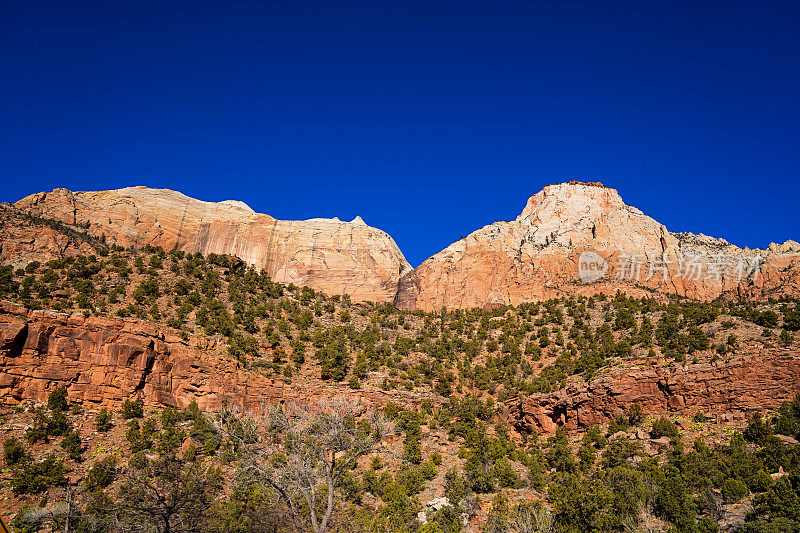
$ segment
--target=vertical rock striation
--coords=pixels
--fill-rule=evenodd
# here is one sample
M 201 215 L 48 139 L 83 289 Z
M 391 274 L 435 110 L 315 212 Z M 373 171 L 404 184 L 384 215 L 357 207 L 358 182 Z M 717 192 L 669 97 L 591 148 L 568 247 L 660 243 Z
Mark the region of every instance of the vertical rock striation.
M 399 277 L 412 269 L 392 238 L 384 232 L 366 225 L 360 217 L 350 222 L 333 219 L 314 219 L 302 221 L 278 220 L 268 215 L 257 213 L 240 201 L 206 202 L 191 198 L 175 191 L 142 187 L 130 187 L 123 189 L 93 192 L 74 192 L 64 189 L 30 195 L 15 203 L 15 207 L 30 214 L 57 219 L 65 224 L 88 225 L 88 231 L 123 246 L 160 246 L 167 250 L 235 255 L 258 269 L 264 269 L 276 281 L 308 286 L 332 294 L 348 293 L 356 301 L 392 301 L 396 293 Z
M 637 296 L 671 294 L 708 301 L 724 294 L 755 296 L 800 293 L 800 244 L 791 241 L 762 250 L 739 248 L 721 239 L 685 233 L 674 233 L 636 208 L 626 205 L 617 191 L 597 183 L 570 182 L 550 185 L 531 197 L 515 221 L 493 223 L 450 245 L 401 278 L 394 304 L 405 309 L 467 308 L 521 303 L 574 294 L 613 293 L 620 290 Z M 580 280 L 580 266 L 583 252 L 593 252 L 604 259 L 608 268 L 605 275 L 589 283 Z

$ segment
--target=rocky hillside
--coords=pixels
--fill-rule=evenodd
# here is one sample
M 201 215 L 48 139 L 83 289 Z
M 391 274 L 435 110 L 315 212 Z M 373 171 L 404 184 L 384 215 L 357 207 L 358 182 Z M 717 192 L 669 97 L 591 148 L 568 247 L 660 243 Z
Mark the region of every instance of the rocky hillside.
M 599 184 L 570 183 L 550 186 L 532 197 L 516 221 L 491 224 L 452 245 L 411 271 L 389 236 L 356 220 L 277 221 L 238 202 L 204 203 L 173 192 L 139 188 L 92 193 L 58 190 L 0 206 L 0 423 L 4 468 L 0 473 L 0 510 L 17 531 L 130 531 L 309 532 L 319 514 L 331 514 L 324 531 L 416 532 L 645 531 L 794 531 L 800 529 L 800 381 L 798 245 L 792 241 L 763 250 L 740 249 L 716 238 L 672 233 Z M 291 475 L 273 476 L 307 460 L 292 442 L 318 442 L 320 428 L 332 429 L 336 448 L 313 457 L 352 460 L 331 482 L 311 472 L 315 489 L 332 491 L 309 505 Z M 285 439 L 304 409 L 313 414 L 302 440 Z M 239 418 L 237 407 L 257 416 L 269 406 L 280 426 Z M 252 449 L 273 446 L 259 464 Z M 345 416 L 336 409 L 342 398 L 353 402 Z
M 3 432 L 5 468 L 0 474 L 0 509 L 21 531 L 64 530 L 67 516 L 84 531 L 125 531 L 146 524 L 154 530 L 165 526 L 151 488 L 186 498 L 187 507 L 167 516 L 168 523 L 191 531 L 308 532 L 309 509 L 294 510 L 255 477 L 244 446 L 212 423 L 226 406 L 239 405 L 258 413 L 263 405 L 311 404 L 340 396 L 359 400 L 360 429 L 369 413 L 379 410 L 395 427 L 381 439 L 381 453 L 364 455 L 335 485 L 335 517 L 329 531 L 531 531 L 531 522 L 565 531 L 620 531 L 655 524 L 662 530 L 705 531 L 770 524 L 795 528 L 791 508 L 779 503 L 796 492 L 800 461 L 800 401 L 793 401 L 798 391 L 800 303 L 792 298 L 665 303 L 654 298 L 596 295 L 466 310 L 409 311 L 278 282 L 233 256 L 107 245 L 76 229 L 68 238 L 98 248 L 96 253 L 0 267 L 0 423 Z M 24 216 L 26 225 L 44 223 Z
M 254 211 L 241 201 L 203 202 L 171 190 L 130 187 L 116 190 L 93 192 L 74 192 L 64 189 L 30 195 L 13 205 L 23 213 L 57 221 L 65 225 L 85 228 L 88 234 L 125 247 L 159 246 L 167 250 L 235 255 L 280 282 L 303 284 L 333 294 L 349 293 L 354 300 L 391 301 L 395 295 L 399 276 L 412 269 L 390 236 L 384 232 L 366 225 L 360 217 L 348 222 L 332 219 L 314 219 L 302 221 L 283 221 Z M 37 237 L 24 247 L 21 242 L 13 248 L 3 250 L 2 259 L 20 264 L 27 260 L 42 259 L 40 251 L 46 252 L 52 241 Z
M 712 300 L 724 294 L 757 297 L 800 294 L 800 244 L 790 241 L 761 250 L 736 247 L 723 240 L 700 235 L 672 233 L 664 226 L 635 208 L 625 204 L 617 191 L 597 183 L 570 182 L 548 186 L 530 198 L 521 214 L 514 221 L 493 223 L 470 234 L 428 259 L 401 279 L 395 304 L 406 309 L 466 308 L 521 303 L 577 294 L 614 293 L 617 289 L 636 296 L 660 293 L 702 300 Z M 587 257 L 605 267 L 603 276 L 580 276 Z

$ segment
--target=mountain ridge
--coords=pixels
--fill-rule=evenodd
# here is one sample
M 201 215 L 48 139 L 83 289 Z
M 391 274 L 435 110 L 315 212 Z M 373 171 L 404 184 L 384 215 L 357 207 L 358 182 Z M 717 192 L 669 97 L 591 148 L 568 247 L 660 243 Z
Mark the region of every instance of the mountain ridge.
M 721 296 L 752 297 L 800 293 L 800 244 L 791 240 L 762 249 L 735 246 L 724 239 L 686 232 L 673 232 L 635 207 L 625 203 L 617 190 L 601 183 L 574 181 L 551 184 L 529 197 L 521 213 L 514 220 L 494 222 L 476 230 L 412 268 L 388 233 L 366 225 L 360 216 L 349 222 L 320 218 L 287 222 L 256 212 L 242 201 L 208 202 L 194 199 L 176 191 L 139 186 L 106 191 L 74 192 L 61 188 L 28 196 L 16 202 L 13 207 L 31 215 L 53 218 L 63 223 L 87 227 L 88 232 L 124 246 L 150 245 L 190 252 L 230 254 L 268 272 L 276 281 L 304 285 L 333 294 L 348 293 L 356 301 L 388 302 L 405 309 L 466 308 L 516 304 L 573 294 L 621 291 L 636 296 L 649 294 L 711 300 Z M 581 257 L 591 251 L 605 264 L 605 274 L 588 282 L 581 279 Z
M 349 293 L 354 299 L 383 301 L 393 297 L 399 276 L 411 268 L 392 238 L 381 230 L 367 226 L 358 216 L 352 223 L 335 219 L 311 219 L 303 221 L 286 221 L 255 212 L 241 201 L 207 202 L 191 198 L 177 191 L 139 186 L 107 191 L 75 192 L 64 189 L 30 195 L 14 203 L 16 208 L 29 214 L 53 218 L 63 223 L 85 226 L 90 233 L 100 235 L 121 246 L 160 246 L 167 250 L 234 255 L 258 269 L 265 269 L 275 281 L 305 285 L 334 294 Z

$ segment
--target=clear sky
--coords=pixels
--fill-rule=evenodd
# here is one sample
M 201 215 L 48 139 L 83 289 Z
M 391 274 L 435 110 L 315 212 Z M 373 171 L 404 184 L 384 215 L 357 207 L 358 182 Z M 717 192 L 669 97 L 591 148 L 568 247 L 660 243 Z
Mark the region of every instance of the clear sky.
M 0 201 L 14 201 L 30 193 L 62 187 L 83 191 L 142 184 L 175 189 L 204 200 L 238 199 L 277 218 L 356 217 L 391 234 L 413 266 L 483 224 L 516 218 L 530 196 L 547 184 L 573 178 L 601 181 L 619 190 L 625 200 L 676 231 L 703 232 L 753 247 L 800 236 L 800 2 L 690 2 L 376 1 L 362 2 L 285 0 L 280 2 L 67 1 L 3 0 L 0 5 Z

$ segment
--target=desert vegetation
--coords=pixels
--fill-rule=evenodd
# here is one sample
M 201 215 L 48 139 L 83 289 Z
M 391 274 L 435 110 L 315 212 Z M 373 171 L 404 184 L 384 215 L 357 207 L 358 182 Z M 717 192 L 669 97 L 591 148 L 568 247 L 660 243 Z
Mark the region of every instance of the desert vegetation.
M 217 337 L 226 348 L 219 356 L 236 360 L 242 371 L 259 373 L 290 387 L 316 380 L 338 386 L 343 395 L 364 389 L 383 391 L 388 399 L 382 406 L 355 405 L 347 400 L 265 407 L 262 413 L 245 413 L 228 404 L 217 412 L 201 412 L 194 403 L 182 409 L 148 406 L 133 396 L 116 410 L 71 404 L 64 388 L 54 388 L 46 405 L 25 404 L 3 412 L 4 446 L 3 497 L 16 508 L 12 526 L 19 531 L 471 531 L 717 531 L 727 526 L 743 531 L 791 531 L 800 529 L 800 399 L 774 411 L 727 423 L 699 411 L 689 420 L 670 412 L 654 417 L 634 402 L 606 424 L 542 435 L 509 426 L 500 415 L 504 402 L 595 380 L 617 367 L 668 367 L 727 361 L 746 351 L 795 348 L 800 322 L 800 302 L 787 298 L 760 301 L 720 300 L 709 303 L 603 294 L 492 308 L 407 312 L 386 304 L 351 302 L 347 295 L 327 295 L 309 288 L 277 283 L 232 256 L 189 254 L 157 248 L 125 249 L 111 244 L 93 255 L 68 257 L 18 268 L 0 265 L 0 297 L 36 309 L 159 322 L 188 339 L 201 336 Z M 404 402 L 398 392 L 415 394 L 415 405 Z

